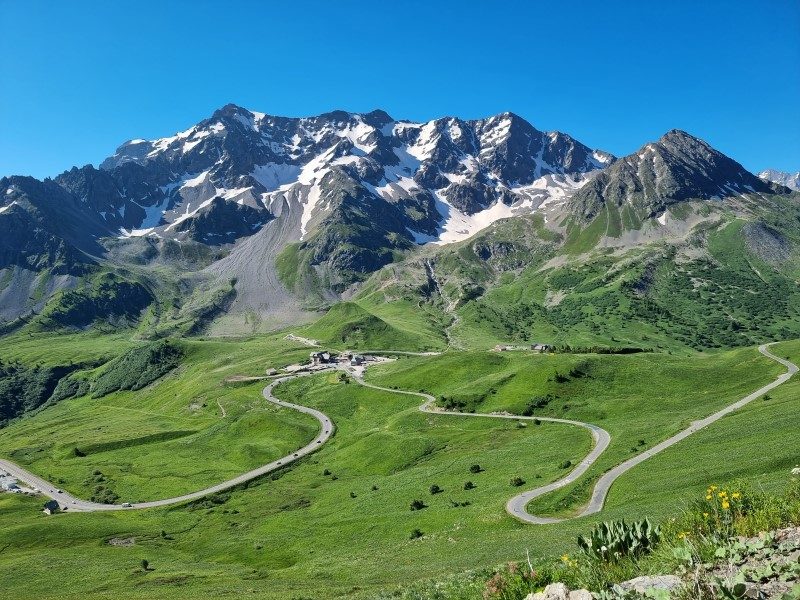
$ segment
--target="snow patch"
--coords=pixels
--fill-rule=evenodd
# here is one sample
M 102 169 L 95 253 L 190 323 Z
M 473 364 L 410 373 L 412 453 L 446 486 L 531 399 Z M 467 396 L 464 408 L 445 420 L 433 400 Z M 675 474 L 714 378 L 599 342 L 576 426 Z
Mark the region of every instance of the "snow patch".
M 421 162 L 430 158 L 435 148 L 440 136 L 438 132 L 434 121 L 430 121 L 422 126 L 414 143 L 405 148 L 405 152 L 416 159 Z
M 345 129 L 335 132 L 338 137 L 350 140 L 355 148 L 366 154 L 372 151 L 376 148 L 376 143 L 368 144 L 364 139 L 377 130 L 363 122 L 360 116 L 356 116 L 356 125 L 350 125 Z
M 266 163 L 268 164 L 256 166 L 250 175 L 269 192 L 275 191 L 284 186 L 297 180 L 302 170 L 300 166 L 296 165 L 272 163 Z
M 498 201 L 489 208 L 471 215 L 467 215 L 451 205 L 443 194 L 441 190 L 434 192 L 437 209 L 444 219 L 440 227 L 438 238 L 430 243 L 440 245 L 457 242 L 468 238 L 500 219 L 511 217 L 515 214 L 512 207 Z

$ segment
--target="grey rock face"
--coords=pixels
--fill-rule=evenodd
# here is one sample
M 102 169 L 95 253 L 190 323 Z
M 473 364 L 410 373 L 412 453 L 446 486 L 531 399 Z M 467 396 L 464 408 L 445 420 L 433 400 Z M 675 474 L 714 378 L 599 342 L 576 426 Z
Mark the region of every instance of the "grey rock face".
M 309 118 L 287 118 L 253 112 L 229 103 L 189 129 L 158 140 L 129 140 L 96 169 L 90 165 L 66 171 L 45 186 L 51 198 L 39 198 L 51 211 L 38 210 L 43 221 L 74 221 L 82 221 L 79 249 L 102 255 L 99 238 L 150 236 L 154 239 L 194 242 L 212 247 L 231 246 L 237 254 L 242 241 L 277 219 L 282 244 L 299 242 L 312 268 L 339 290 L 392 260 L 419 241 L 436 240 L 447 230 L 450 240 L 463 239 L 497 218 L 531 210 L 562 184 L 549 180 L 532 195 L 520 190 L 545 176 L 580 178 L 612 162 L 613 156 L 593 151 L 566 134 L 541 132 L 512 112 L 473 121 L 447 117 L 424 123 L 397 121 L 381 110 L 363 114 L 335 111 Z M 28 250 L 19 258 L 23 240 L 9 237 L 6 262 L 20 262 L 32 266 Z M 41 256 L 52 239 L 29 235 Z M 47 247 L 50 264 L 70 249 Z M 470 221 L 472 216 L 496 206 L 491 217 Z M 17 206 L 0 214 L 8 226 Z M 17 221 L 15 227 L 28 232 L 34 225 Z M 270 247 L 271 259 L 282 249 Z M 75 243 L 69 235 L 64 243 Z
M 189 129 L 158 140 L 129 140 L 99 166 L 74 168 L 45 183 L 25 178 L 3 178 L 0 191 L 0 267 L 78 269 L 82 263 L 140 255 L 143 236 L 154 243 L 147 248 L 160 255 L 156 245 L 203 245 L 198 255 L 227 260 L 207 267 L 207 273 L 239 280 L 237 306 L 260 295 L 256 288 L 244 290 L 256 256 L 261 270 L 248 280 L 276 283 L 275 259 L 282 251 L 294 249 L 305 287 L 325 287 L 320 296 L 330 298 L 420 243 L 431 241 L 445 243 L 464 240 L 498 219 L 540 211 L 546 215 L 564 210 L 588 223 L 607 205 L 629 205 L 640 218 L 656 214 L 670 204 L 693 198 L 713 199 L 749 191 L 769 193 L 773 188 L 700 140 L 676 130 L 622 160 L 588 147 L 562 132 L 542 132 L 512 112 L 474 121 L 447 117 L 423 123 L 397 121 L 381 110 L 362 114 L 334 111 L 309 118 L 289 118 L 257 113 L 229 103 Z M 761 234 L 756 237 L 766 253 L 777 256 L 780 248 Z M 503 247 L 481 249 L 502 259 Z
M 592 600 L 594 596 L 587 590 L 577 590 L 571 591 L 562 583 L 555 583 L 549 585 L 541 592 L 529 594 L 525 600 Z
M 643 594 L 649 590 L 660 590 L 673 591 L 679 589 L 682 585 L 682 580 L 678 577 L 674 575 L 661 575 L 657 576 L 641 576 L 622 583 L 618 586 L 626 591 L 634 591 Z
M 750 173 L 735 161 L 715 150 L 705 142 L 679 130 L 672 130 L 655 142 L 647 144 L 635 153 L 620 159 L 578 191 L 570 200 L 570 211 L 587 222 L 598 215 L 606 204 L 618 207 L 629 205 L 641 219 L 655 216 L 671 204 L 692 199 L 708 200 L 725 198 L 753 192 L 773 193 L 772 188 L 759 178 Z

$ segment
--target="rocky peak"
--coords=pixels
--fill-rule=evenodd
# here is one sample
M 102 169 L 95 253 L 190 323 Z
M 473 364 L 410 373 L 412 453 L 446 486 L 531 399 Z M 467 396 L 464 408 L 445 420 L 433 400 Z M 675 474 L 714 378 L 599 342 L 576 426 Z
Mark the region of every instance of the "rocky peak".
M 573 196 L 570 202 L 570 211 L 584 220 L 592 220 L 607 203 L 618 208 L 628 204 L 642 220 L 656 215 L 673 203 L 689 200 L 720 200 L 749 193 L 772 193 L 770 187 L 745 169 L 737 162 L 711 147 L 708 143 L 681 130 L 673 129 L 665 134 L 657 141 L 646 144 L 636 152 L 618 160 Z

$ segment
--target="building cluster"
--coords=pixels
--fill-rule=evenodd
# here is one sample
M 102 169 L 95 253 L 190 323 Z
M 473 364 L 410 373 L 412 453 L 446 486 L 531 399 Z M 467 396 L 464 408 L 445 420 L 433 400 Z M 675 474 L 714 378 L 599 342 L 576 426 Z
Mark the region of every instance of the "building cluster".
M 502 352 L 505 351 L 521 351 L 519 350 L 530 351 L 541 353 L 552 352 L 554 348 L 552 345 L 539 343 L 527 345 L 515 345 L 499 344 L 494 347 L 494 351 Z
M 350 352 L 345 352 L 335 355 L 327 351 L 319 351 L 310 353 L 310 361 L 313 366 L 317 366 L 335 364 L 348 364 L 352 366 L 359 366 L 365 363 L 369 357 Z

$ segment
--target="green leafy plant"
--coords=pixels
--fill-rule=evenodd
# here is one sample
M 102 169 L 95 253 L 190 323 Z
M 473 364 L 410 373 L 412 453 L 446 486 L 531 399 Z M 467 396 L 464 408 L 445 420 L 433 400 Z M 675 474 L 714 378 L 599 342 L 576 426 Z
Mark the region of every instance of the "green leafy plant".
M 596 525 L 589 536 L 578 536 L 578 544 L 583 553 L 593 559 L 605 562 L 615 562 L 624 557 L 630 557 L 634 558 L 651 552 L 660 539 L 660 527 L 652 525 L 649 519 L 628 523 L 624 520 L 618 521 L 604 522 Z

